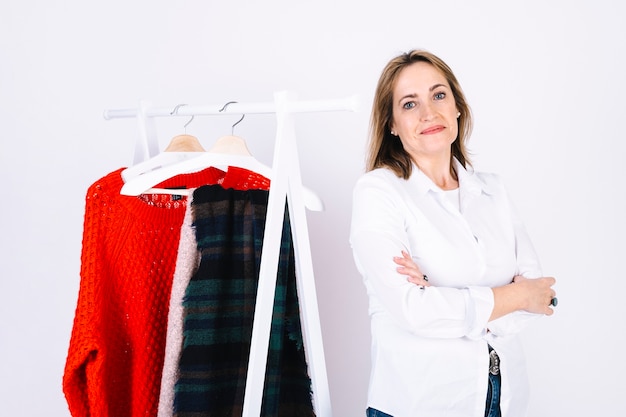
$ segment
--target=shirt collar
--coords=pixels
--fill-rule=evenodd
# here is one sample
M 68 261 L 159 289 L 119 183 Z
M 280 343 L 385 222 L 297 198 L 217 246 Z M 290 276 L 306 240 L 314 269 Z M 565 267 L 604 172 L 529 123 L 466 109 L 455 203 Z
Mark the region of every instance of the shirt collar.
M 468 166 L 468 169 L 464 168 L 458 160 L 454 157 L 453 163 L 458 177 L 460 188 L 464 190 L 469 194 L 476 195 L 483 193 L 490 195 L 494 194 L 496 191 L 492 184 L 487 183 L 477 174 L 471 166 Z

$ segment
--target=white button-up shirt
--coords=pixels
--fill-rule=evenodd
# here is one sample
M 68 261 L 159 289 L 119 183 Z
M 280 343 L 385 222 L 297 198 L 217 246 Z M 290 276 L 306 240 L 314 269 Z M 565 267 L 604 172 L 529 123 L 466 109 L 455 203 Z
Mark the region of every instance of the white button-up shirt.
M 524 312 L 516 312 L 489 322 L 494 303 L 492 287 L 508 284 L 516 274 L 534 278 L 542 275 L 536 254 L 499 178 L 495 175 L 465 170 L 455 159 L 454 164 L 459 180 L 460 210 L 446 197 L 445 193 L 414 165 L 411 177 L 406 181 L 387 169 L 377 169 L 363 175 L 355 185 L 350 239 L 357 268 L 362 275 L 368 295 L 372 337 L 371 368 L 368 405 L 395 417 L 484 416 L 489 360 L 487 343 L 500 355 L 502 384 L 501 408 L 504 417 L 525 416 L 528 399 L 528 385 L 523 353 L 516 335 L 530 321 L 539 316 Z M 432 286 L 423 288 L 408 282 L 405 276 L 397 273 L 393 257 L 400 256 L 402 250 L 408 251 Z

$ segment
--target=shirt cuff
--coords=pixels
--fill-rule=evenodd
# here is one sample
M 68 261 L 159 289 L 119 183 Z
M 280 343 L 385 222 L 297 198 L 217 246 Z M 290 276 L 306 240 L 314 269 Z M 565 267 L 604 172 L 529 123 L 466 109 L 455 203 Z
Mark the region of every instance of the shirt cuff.
M 494 296 L 491 288 L 485 287 L 468 287 L 465 292 L 467 311 L 467 318 L 468 328 L 467 337 L 471 339 L 479 339 L 485 336 L 488 322 L 494 307 Z
M 516 334 L 520 332 L 528 326 L 533 321 L 543 316 L 540 314 L 535 314 L 524 311 L 515 311 L 499 318 L 488 323 L 488 327 L 490 332 L 497 336 L 506 336 Z

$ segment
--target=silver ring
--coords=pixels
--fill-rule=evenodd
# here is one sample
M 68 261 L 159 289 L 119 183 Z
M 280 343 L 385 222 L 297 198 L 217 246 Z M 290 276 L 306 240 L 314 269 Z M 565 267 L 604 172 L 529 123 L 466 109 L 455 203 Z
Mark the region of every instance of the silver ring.
M 558 304 L 558 299 L 557 297 L 553 297 L 551 300 L 550 305 L 553 305 L 551 306 L 556 307 Z
M 425 275 L 423 275 L 423 280 L 428 282 L 429 281 L 427 276 Z

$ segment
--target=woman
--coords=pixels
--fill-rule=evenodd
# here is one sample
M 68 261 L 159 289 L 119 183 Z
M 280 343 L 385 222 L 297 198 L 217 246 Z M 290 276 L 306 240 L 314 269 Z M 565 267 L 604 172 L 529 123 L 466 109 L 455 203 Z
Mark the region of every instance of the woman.
M 372 339 L 372 367 L 368 398 L 367 416 L 415 417 L 420 416 L 524 416 L 528 399 L 528 385 L 522 349 L 517 335 L 533 318 L 552 314 L 556 302 L 553 277 L 543 277 L 535 252 L 498 176 L 472 171 L 465 144 L 472 127 L 470 108 L 452 71 L 441 59 L 425 51 L 414 50 L 392 59 L 381 73 L 374 98 L 367 170 L 355 185 L 350 239 L 357 267 L 362 275 L 369 296 Z

